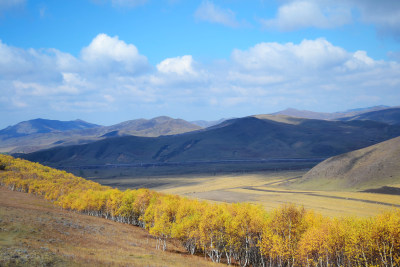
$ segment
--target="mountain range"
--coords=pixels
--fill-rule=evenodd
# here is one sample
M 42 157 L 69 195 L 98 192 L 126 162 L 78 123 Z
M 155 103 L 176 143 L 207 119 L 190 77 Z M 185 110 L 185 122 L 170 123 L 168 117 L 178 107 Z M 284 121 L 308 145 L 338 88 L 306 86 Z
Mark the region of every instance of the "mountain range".
M 317 120 L 297 118 L 280 115 L 258 115 L 224 121 L 220 124 L 204 129 L 176 135 L 153 137 L 125 136 L 109 138 L 86 144 L 54 148 L 25 155 L 21 157 L 52 166 L 73 166 L 97 164 L 130 164 L 134 163 L 210 161 L 233 160 L 250 160 L 261 159 L 326 158 L 369 146 L 395 137 L 400 136 L 400 125 L 393 125 L 381 122 L 365 120 L 337 121 Z
M 80 120 L 70 121 L 62 121 L 38 119 L 22 122 L 8 127 L 0 131 L 0 152 L 19 153 L 28 153 L 43 149 L 49 148 L 62 145 L 63 146 L 79 144 L 83 144 L 111 137 L 132 135 L 137 136 L 141 136 L 154 137 L 162 135 L 172 135 L 201 129 L 201 127 L 183 120 L 163 116 L 148 120 L 144 119 L 131 120 L 110 126 L 102 126 L 88 123 Z
M 322 159 L 359 149 L 396 137 L 400 135 L 400 108 L 390 108 L 383 106 L 347 111 L 347 116 L 333 120 L 321 120 L 279 115 L 258 115 L 226 120 L 222 119 L 219 124 L 204 128 L 180 119 L 173 119 L 165 116 L 148 120 L 142 119 L 126 121 L 112 126 L 101 126 L 78 120 L 66 122 L 39 119 L 23 122 L 6 128 L 0 131 L 0 151 L 14 153 L 29 153 L 24 158 L 52 165 L 119 164 L 162 162 L 175 162 L 237 160 L 292 159 Z

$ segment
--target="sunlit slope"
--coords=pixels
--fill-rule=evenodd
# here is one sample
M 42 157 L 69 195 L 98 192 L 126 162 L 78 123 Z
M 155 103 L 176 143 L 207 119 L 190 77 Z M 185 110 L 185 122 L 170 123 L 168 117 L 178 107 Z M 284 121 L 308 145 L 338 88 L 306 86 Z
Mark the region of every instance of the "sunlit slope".
M 130 163 L 202 161 L 237 160 L 247 160 L 277 158 L 325 158 L 369 146 L 400 135 L 400 125 L 390 125 L 382 123 L 369 121 L 355 121 L 345 122 L 302 119 L 283 116 L 260 115 L 225 121 L 219 125 L 202 130 L 179 135 L 163 136 L 155 138 L 133 137 L 116 137 L 84 145 L 57 148 L 25 155 L 25 159 L 55 166 L 71 166 L 93 164 L 107 164 Z
M 366 189 L 375 188 L 392 185 L 400 185 L 400 136 L 393 139 L 362 149 L 339 155 L 328 159 L 317 165 L 306 174 L 298 185 L 312 189 Z

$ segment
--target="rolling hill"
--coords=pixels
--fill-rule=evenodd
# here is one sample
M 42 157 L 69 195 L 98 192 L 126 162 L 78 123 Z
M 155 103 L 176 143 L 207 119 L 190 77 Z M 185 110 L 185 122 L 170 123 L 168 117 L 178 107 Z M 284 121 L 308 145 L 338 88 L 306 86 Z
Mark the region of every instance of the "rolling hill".
M 155 137 L 163 135 L 171 135 L 178 134 L 198 130 L 203 128 L 194 124 L 181 119 L 175 119 L 165 116 L 161 116 L 148 120 L 144 119 L 132 120 L 113 125 L 105 128 L 106 131 L 111 132 L 117 131 L 123 135 L 129 135 L 151 137 Z
M 396 185 L 400 188 L 400 136 L 381 143 L 358 150 L 336 156 L 328 159 L 319 164 L 306 173 L 299 184 L 304 188 L 317 189 L 360 189 L 358 190 L 385 187 L 390 191 L 389 185 Z
M 339 119 L 344 121 L 359 120 L 368 120 L 382 122 L 389 124 L 398 125 L 400 125 L 400 108 L 392 108 L 388 109 L 376 111 L 373 111 L 364 113 L 354 116 Z
M 200 127 L 180 119 L 175 119 L 163 116 L 148 120 L 142 119 L 128 121 L 110 126 L 101 126 L 78 121 L 69 122 L 44 120 L 40 119 L 22 123 L 12 126 L 0 131 L 0 152 L 23 153 L 28 153 L 52 147 L 72 145 L 89 143 L 110 137 L 131 135 L 140 136 L 156 136 L 177 134 L 202 129 Z
M 88 144 L 54 148 L 49 150 L 40 151 L 22 156 L 23 158 L 52 166 L 73 166 L 107 164 L 124 164 L 160 162 L 176 162 L 236 160 L 280 159 L 307 158 L 325 158 L 340 154 L 372 145 L 400 135 L 400 126 L 370 121 L 351 121 L 347 122 L 303 119 L 284 116 L 259 115 L 225 121 L 218 125 L 205 129 L 178 135 L 154 137 L 145 137 L 129 136 L 109 138 Z

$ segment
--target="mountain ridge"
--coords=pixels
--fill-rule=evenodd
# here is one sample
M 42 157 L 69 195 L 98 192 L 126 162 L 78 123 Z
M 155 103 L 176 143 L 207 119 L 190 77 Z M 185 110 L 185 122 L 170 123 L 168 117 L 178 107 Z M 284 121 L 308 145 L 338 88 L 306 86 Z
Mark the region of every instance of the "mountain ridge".
M 55 148 L 21 156 L 27 159 L 51 165 L 118 164 L 149 162 L 180 162 L 218 160 L 235 160 L 281 158 L 320 158 L 329 157 L 372 145 L 377 143 L 400 135 L 400 126 L 370 121 L 351 121 L 350 122 L 315 120 L 283 117 L 271 119 L 267 115 L 258 117 L 252 116 L 230 120 L 209 128 L 183 134 L 155 137 L 139 137 L 135 136 L 115 137 L 82 145 Z M 282 122 L 282 118 L 286 120 Z
M 341 118 L 349 117 L 358 115 L 366 112 L 383 110 L 391 107 L 380 104 L 379 106 L 375 106 L 371 107 L 363 108 L 352 109 L 344 111 L 340 111 L 331 113 L 327 112 L 317 112 L 306 110 L 300 110 L 293 108 L 288 108 L 284 110 L 273 113 L 270 115 L 285 115 L 295 117 L 312 119 L 329 120 L 335 120 Z

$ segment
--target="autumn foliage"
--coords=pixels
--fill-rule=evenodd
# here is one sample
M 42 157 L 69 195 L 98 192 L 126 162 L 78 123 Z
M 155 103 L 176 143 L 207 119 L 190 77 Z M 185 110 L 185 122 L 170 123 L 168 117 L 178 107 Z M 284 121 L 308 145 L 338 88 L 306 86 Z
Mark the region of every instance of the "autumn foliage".
M 212 261 L 247 266 L 400 266 L 400 210 L 395 210 L 370 218 L 328 218 L 294 205 L 285 205 L 269 214 L 262 207 L 246 203 L 228 204 L 218 204 L 184 198 L 178 196 L 162 194 L 146 189 L 120 191 L 49 167 L 4 155 L 0 155 L 0 184 L 10 189 L 40 195 L 63 208 L 146 228 L 157 240 L 157 247 L 166 250 L 167 239 L 173 238 L 181 241 L 190 254 L 200 253 L 209 257 Z

